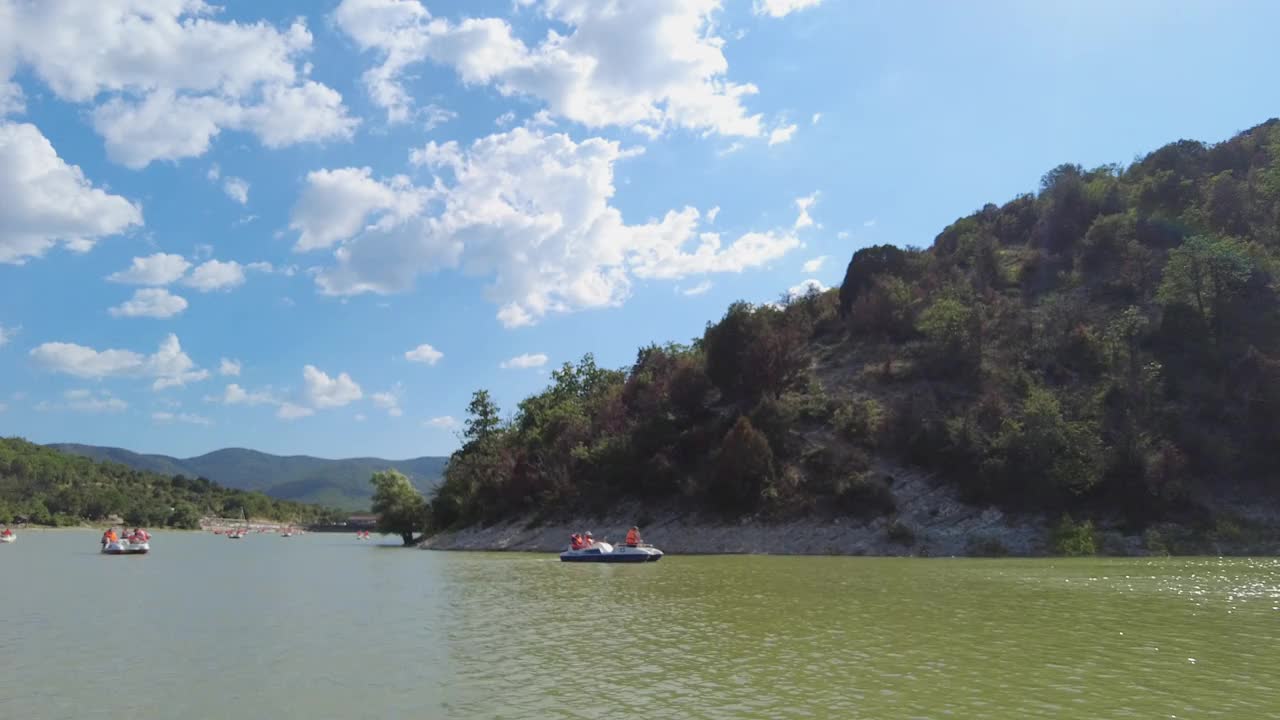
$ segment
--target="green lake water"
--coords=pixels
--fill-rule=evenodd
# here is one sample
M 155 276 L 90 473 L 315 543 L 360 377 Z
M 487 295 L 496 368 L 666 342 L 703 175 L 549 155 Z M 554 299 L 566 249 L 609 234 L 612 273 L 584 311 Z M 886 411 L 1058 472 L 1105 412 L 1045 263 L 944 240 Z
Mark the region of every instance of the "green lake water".
M 1280 718 L 1280 561 L 1274 559 L 922 560 L 819 557 L 679 557 L 641 566 L 561 564 L 551 555 L 428 552 L 379 547 L 346 535 L 254 536 L 239 542 L 204 534 L 156 532 L 149 557 L 108 557 L 97 554 L 97 532 L 26 532 L 0 552 L 0 718 L 1022 718 Z

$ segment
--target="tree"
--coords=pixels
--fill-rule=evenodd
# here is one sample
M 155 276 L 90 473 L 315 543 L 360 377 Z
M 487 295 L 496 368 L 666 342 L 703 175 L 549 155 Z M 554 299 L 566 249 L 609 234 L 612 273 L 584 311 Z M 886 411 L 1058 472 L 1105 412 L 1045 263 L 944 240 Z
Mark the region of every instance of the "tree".
M 1243 290 L 1253 271 L 1254 264 L 1244 244 L 1232 238 L 1217 236 L 1196 236 L 1187 239 L 1183 244 L 1170 252 L 1157 296 L 1163 304 L 1185 304 L 1193 307 L 1216 334 L 1220 330 L 1223 313 L 1229 301 Z
M 371 479 L 374 489 L 372 501 L 372 510 L 377 516 L 377 531 L 383 534 L 394 534 L 400 536 L 405 546 L 413 545 L 415 533 L 425 530 L 426 514 L 426 506 L 424 498 L 412 484 L 406 476 L 394 469 L 388 469 L 374 474 Z
M 753 508 L 759 503 L 762 491 L 774 476 L 774 458 L 767 437 L 755 428 L 747 416 L 740 416 L 734 426 L 724 438 L 715 470 L 712 486 L 712 499 L 721 509 L 742 510 Z
M 492 437 L 501 426 L 498 406 L 492 400 L 487 390 L 480 389 L 474 392 L 467 409 L 468 417 L 465 423 L 464 437 L 468 444 L 483 443 Z

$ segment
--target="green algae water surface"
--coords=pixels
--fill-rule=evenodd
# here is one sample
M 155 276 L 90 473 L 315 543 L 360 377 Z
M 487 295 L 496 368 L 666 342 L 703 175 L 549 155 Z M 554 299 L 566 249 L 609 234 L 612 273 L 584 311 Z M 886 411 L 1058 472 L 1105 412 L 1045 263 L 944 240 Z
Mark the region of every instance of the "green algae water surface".
M 1280 562 L 1274 559 L 922 560 L 816 557 L 670 557 L 644 566 L 570 565 L 542 555 L 428 552 L 377 546 L 346 535 L 252 536 L 240 542 L 203 534 L 157 532 L 147 557 L 105 557 L 97 554 L 96 532 L 27 532 L 0 552 L 0 718 L 970 718 L 1280 718 Z

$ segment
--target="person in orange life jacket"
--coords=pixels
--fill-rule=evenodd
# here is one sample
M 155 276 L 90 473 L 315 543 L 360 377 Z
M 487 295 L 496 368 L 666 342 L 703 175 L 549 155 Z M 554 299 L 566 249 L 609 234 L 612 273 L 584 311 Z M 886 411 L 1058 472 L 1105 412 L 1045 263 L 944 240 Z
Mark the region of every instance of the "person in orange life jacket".
M 627 533 L 625 543 L 628 547 L 636 547 L 640 544 L 641 540 L 638 527 L 632 526 Z
M 578 550 L 582 549 L 583 545 L 583 540 L 581 536 L 577 533 L 573 533 L 571 536 L 571 550 Z

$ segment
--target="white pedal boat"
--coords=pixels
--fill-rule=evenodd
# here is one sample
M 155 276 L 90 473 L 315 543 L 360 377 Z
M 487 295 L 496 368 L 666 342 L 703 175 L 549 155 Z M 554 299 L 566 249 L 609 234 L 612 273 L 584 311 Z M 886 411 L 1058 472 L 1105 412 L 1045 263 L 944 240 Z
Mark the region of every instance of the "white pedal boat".
M 16 534 L 12 534 L 8 535 L 0 535 L 0 543 L 12 543 L 16 541 Z
M 561 561 L 566 562 L 638 563 L 658 561 L 663 557 L 663 551 L 648 545 L 633 546 L 616 546 L 603 542 L 597 542 L 588 547 L 578 550 L 568 549 L 560 554 Z
M 121 540 L 113 542 L 107 543 L 102 546 L 102 553 L 111 555 L 145 554 L 149 552 L 149 542 L 132 542 L 128 540 Z

